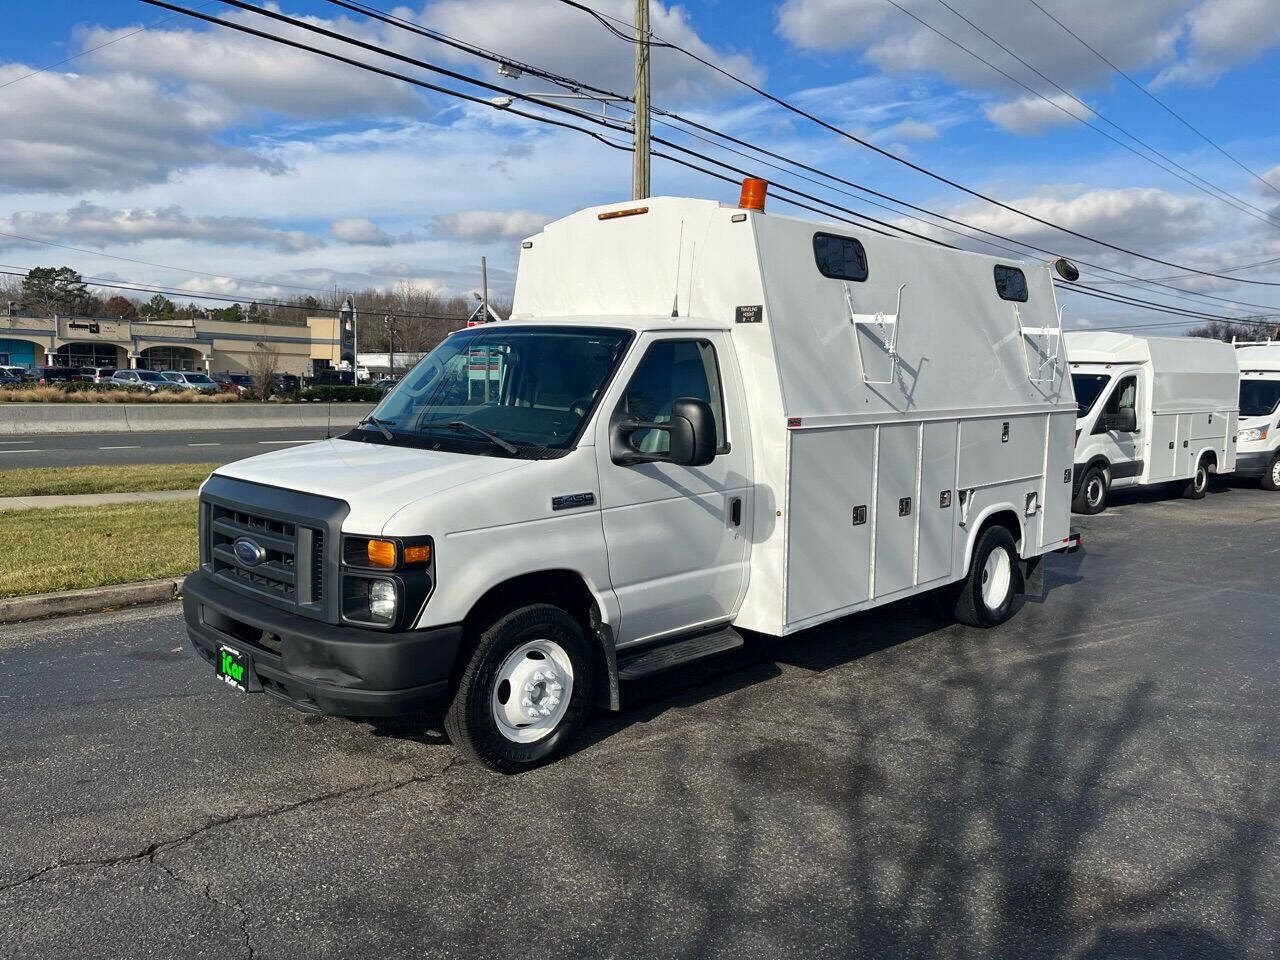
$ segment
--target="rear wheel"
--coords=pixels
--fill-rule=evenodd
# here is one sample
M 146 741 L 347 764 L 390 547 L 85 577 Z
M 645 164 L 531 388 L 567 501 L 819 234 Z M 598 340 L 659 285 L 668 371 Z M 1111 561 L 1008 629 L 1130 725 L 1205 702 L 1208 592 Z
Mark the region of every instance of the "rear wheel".
M 1209 475 L 1209 463 L 1203 457 L 1198 464 L 1194 475 L 1188 480 L 1183 488 L 1182 495 L 1186 498 L 1195 500 L 1202 499 L 1207 491 Z
M 1264 489 L 1275 491 L 1280 490 L 1280 452 L 1277 452 L 1263 476 L 1261 482 Z
M 1076 513 L 1088 515 L 1095 515 L 1105 510 L 1109 490 L 1105 471 L 1098 467 L 1092 467 L 1085 472 L 1081 482 L 1080 488 L 1073 500 L 1072 509 Z
M 545 763 L 569 745 L 581 726 L 591 701 L 591 658 L 586 636 L 580 624 L 564 610 L 548 604 L 534 604 L 511 612 L 480 633 L 445 716 L 445 729 L 456 748 L 497 772 L 516 773 Z
M 954 616 L 959 622 L 976 627 L 992 627 L 1004 622 L 1012 615 L 1014 601 L 1019 588 L 1020 576 L 1016 546 L 1013 536 L 1003 526 L 991 526 L 983 532 L 974 550 L 968 574 L 960 583 L 954 597 Z

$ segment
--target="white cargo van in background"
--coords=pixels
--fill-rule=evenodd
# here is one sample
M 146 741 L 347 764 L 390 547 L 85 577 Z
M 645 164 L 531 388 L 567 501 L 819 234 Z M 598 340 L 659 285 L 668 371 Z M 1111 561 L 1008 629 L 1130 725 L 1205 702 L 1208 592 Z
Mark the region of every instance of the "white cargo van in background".
M 1269 490 L 1280 490 L 1280 340 L 1234 344 L 1240 373 L 1239 418 L 1237 437 L 1236 477 L 1260 478 L 1262 486 Z
M 184 605 L 191 642 L 221 681 L 314 711 L 364 716 L 409 713 L 443 700 L 446 728 L 457 747 L 495 769 L 514 772 L 546 760 L 564 747 L 595 702 L 617 710 L 623 683 L 743 645 L 740 628 L 777 636 L 935 589 L 960 621 L 980 627 L 1002 623 L 1046 552 L 1074 548 L 1069 521 L 1075 403 L 1062 352 L 1049 265 L 1004 261 L 855 228 L 763 213 L 762 183 L 748 180 L 739 206 L 670 197 L 596 207 L 556 221 L 522 243 L 512 318 L 453 333 L 406 375 L 361 425 L 339 438 L 221 466 L 201 490 L 201 566 L 184 584 Z
M 1203 338 L 1145 337 L 1116 332 L 1068 332 L 1064 339 L 1078 406 L 1074 469 L 1073 510 L 1092 515 L 1105 510 L 1110 489 L 1162 483 L 1179 483 L 1184 497 L 1203 498 L 1210 474 L 1234 471 L 1239 376 L 1232 345 Z

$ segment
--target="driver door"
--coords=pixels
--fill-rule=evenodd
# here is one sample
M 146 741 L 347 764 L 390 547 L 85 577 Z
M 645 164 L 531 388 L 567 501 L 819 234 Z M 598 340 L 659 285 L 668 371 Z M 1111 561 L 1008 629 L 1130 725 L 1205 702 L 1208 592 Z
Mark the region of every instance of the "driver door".
M 1114 385 L 1098 418 L 1093 432 L 1098 435 L 1105 454 L 1111 463 L 1112 486 L 1126 486 L 1136 482 L 1142 471 L 1140 435 L 1142 419 L 1138 414 L 1139 387 L 1137 374 L 1130 374 L 1119 378 Z M 1133 432 L 1108 429 L 1107 419 L 1125 410 L 1133 410 L 1138 425 Z
M 621 607 L 618 645 L 654 638 L 729 619 L 745 589 L 749 531 L 752 527 L 751 461 L 742 390 L 725 334 L 642 335 L 601 408 L 596 427 L 596 453 L 600 477 L 601 511 L 612 585 Z M 717 456 L 706 466 L 691 467 L 670 463 L 616 464 L 610 456 L 610 424 L 617 413 L 649 423 L 669 420 L 672 402 L 687 396 L 708 401 L 716 418 Z M 659 455 L 667 451 L 668 434 L 651 430 L 633 435 L 634 449 Z

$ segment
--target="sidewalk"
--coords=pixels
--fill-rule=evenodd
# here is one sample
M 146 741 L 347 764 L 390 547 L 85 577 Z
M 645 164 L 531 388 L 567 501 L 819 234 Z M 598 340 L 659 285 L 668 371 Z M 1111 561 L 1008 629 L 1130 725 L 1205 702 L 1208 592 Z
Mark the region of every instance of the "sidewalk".
M 145 492 L 19 497 L 0 497 L 0 511 L 9 510 L 24 510 L 61 507 L 103 506 L 113 504 L 152 501 L 173 501 L 197 498 L 198 490 L 186 490 L 154 491 Z

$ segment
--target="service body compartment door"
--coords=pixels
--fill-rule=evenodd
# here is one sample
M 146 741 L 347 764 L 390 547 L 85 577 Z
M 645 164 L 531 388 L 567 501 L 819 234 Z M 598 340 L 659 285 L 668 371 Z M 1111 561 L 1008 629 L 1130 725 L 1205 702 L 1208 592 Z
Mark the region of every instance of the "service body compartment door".
M 1048 438 L 1045 459 L 1046 464 L 1042 498 L 1042 519 L 1040 541 L 1043 546 L 1057 548 L 1070 533 L 1070 506 L 1072 494 L 1072 464 L 1074 456 L 1075 415 L 1071 413 L 1049 415 Z
M 916 423 L 880 425 L 877 453 L 874 576 L 874 596 L 880 597 L 913 586 L 916 524 L 918 518 L 917 501 L 920 425 Z
M 925 584 L 951 575 L 953 566 L 954 534 L 957 521 L 957 495 L 953 487 L 955 479 L 958 422 L 939 422 L 924 423 L 921 465 L 921 483 L 918 509 L 917 584 Z
M 1177 446 L 1178 436 L 1177 425 L 1179 417 L 1175 414 L 1158 414 L 1153 417 L 1147 453 L 1148 461 L 1148 482 L 1158 482 L 1171 479 L 1175 476 L 1178 459 Z
M 789 482 L 786 600 L 786 622 L 794 623 L 869 599 L 872 475 L 875 459 L 873 426 L 792 431 Z

